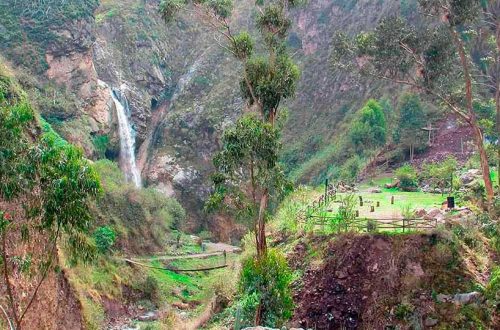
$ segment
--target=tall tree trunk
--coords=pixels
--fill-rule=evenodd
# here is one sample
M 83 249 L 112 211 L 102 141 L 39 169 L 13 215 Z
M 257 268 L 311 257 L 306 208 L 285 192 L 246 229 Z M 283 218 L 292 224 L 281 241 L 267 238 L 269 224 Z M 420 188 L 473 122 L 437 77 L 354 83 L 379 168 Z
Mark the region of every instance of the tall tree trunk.
M 450 25 L 450 31 L 452 35 L 454 43 L 458 52 L 463 70 L 465 83 L 466 101 L 469 120 L 468 122 L 473 130 L 474 138 L 480 157 L 480 160 L 483 178 L 485 184 L 488 207 L 490 207 L 493 201 L 494 194 L 487 155 L 484 146 L 483 135 L 478 125 L 473 106 L 472 83 L 472 79 L 470 73 L 469 66 L 463 43 L 454 27 Z
M 267 207 L 269 195 L 267 187 L 263 192 L 261 197 L 257 224 L 256 239 L 256 244 L 257 256 L 259 260 L 265 256 L 267 252 L 267 246 L 265 232 L 265 214 Z M 263 309 L 262 299 L 259 304 L 255 313 L 255 325 L 258 326 L 262 323 Z
M 257 256 L 260 258 L 266 254 L 267 248 L 265 232 L 265 214 L 267 207 L 269 195 L 267 187 L 263 192 L 261 197 L 259 211 L 257 226 Z
M 495 96 L 496 106 L 496 119 L 497 141 L 497 166 L 498 188 L 500 192 L 500 16 L 497 16 L 496 23 L 496 34 L 497 54 L 495 63 L 496 65 L 496 75 L 493 77 L 496 81 L 496 92 Z
M 496 144 L 497 150 L 497 171 L 498 189 L 500 193 L 500 77 L 497 77 L 496 92 L 495 98 L 496 106 L 496 120 L 497 146 Z M 500 51 L 500 44 L 499 46 L 499 53 Z

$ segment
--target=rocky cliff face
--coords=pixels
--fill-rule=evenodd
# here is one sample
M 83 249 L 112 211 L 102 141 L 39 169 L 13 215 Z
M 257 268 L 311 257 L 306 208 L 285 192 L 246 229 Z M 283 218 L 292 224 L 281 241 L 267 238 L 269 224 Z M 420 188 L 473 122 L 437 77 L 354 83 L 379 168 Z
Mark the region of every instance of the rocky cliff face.
M 48 42 L 43 51 L 47 69 L 39 75 L 39 79 L 49 78 L 52 89 L 73 96 L 76 100 L 72 106 L 41 108 L 42 112 L 65 138 L 83 147 L 89 157 L 117 158 L 118 148 L 115 111 L 110 95 L 110 88 L 120 88 L 127 98 L 136 135 L 137 161 L 146 185 L 155 187 L 168 195 L 177 195 L 191 213 L 193 228 L 215 223 L 199 212 L 209 190 L 208 176 L 211 170 L 211 156 L 218 146 L 218 137 L 225 126 L 235 118 L 244 106 L 239 96 L 238 77 L 238 66 L 213 38 L 213 34 L 197 18 L 187 13 L 171 24 L 165 24 L 158 13 L 159 0 L 102 0 L 92 13 L 74 19 L 71 14 L 67 14 L 62 24 L 50 27 L 56 36 L 55 42 Z M 330 40 L 336 30 L 353 31 L 374 25 L 380 18 L 399 9 L 399 1 L 339 0 L 312 1 L 294 13 L 294 30 L 288 41 L 303 72 L 296 100 L 289 103 L 290 115 L 285 132 L 285 160 L 292 166 L 298 166 L 331 141 L 346 115 L 362 102 L 367 94 L 373 92 L 370 86 L 358 86 L 349 78 L 331 71 L 328 62 Z M 233 20 L 238 28 L 252 29 L 253 0 L 236 1 Z M 70 0 L 76 7 L 93 0 Z M 47 85 L 38 83 L 36 90 L 48 90 Z

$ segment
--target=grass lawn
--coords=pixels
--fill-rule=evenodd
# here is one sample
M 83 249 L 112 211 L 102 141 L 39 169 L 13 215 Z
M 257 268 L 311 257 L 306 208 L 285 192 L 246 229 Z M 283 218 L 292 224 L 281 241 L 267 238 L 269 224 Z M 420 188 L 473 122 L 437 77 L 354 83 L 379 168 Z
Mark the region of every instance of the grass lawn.
M 418 192 L 405 192 L 401 191 L 397 188 L 385 188 L 385 184 L 393 181 L 392 177 L 386 174 L 361 183 L 357 187 L 359 191 L 354 193 L 357 209 L 361 218 L 402 218 L 403 210 L 408 209 L 413 210 L 421 208 L 428 210 L 434 208 L 441 208 L 442 203 L 446 201 L 447 195 L 436 194 L 417 191 Z M 331 202 L 327 208 L 327 214 L 331 216 L 337 213 L 340 203 L 335 202 Z M 345 193 L 338 193 L 337 200 L 349 195 Z M 315 190 L 318 195 L 322 193 L 324 189 L 322 186 Z M 363 206 L 360 206 L 359 199 L 360 195 L 363 200 Z M 371 205 L 375 206 L 375 212 L 370 212 Z M 375 189 L 380 189 L 380 193 L 371 192 Z M 394 204 L 391 204 L 391 197 L 394 196 Z M 380 206 L 376 207 L 378 201 Z

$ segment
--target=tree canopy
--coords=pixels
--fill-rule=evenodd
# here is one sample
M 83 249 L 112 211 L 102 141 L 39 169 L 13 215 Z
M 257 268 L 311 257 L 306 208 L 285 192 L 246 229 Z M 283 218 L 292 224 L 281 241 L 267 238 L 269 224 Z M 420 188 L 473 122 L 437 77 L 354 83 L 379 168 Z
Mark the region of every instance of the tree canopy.
M 376 100 L 370 99 L 359 112 L 357 118 L 354 120 L 349 132 L 349 136 L 356 150 L 360 151 L 366 149 L 379 147 L 385 144 L 386 140 L 386 122 L 383 110 L 380 104 Z

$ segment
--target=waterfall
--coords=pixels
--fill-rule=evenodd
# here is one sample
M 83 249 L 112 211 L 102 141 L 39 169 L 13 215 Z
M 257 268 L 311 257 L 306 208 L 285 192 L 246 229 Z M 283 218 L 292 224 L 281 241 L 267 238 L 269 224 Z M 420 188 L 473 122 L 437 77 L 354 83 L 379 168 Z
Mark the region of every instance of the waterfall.
M 126 176 L 127 182 L 133 182 L 137 188 L 142 186 L 141 177 L 136 164 L 135 151 L 135 138 L 133 129 L 129 122 L 129 110 L 128 103 L 125 96 L 118 90 L 111 89 L 111 95 L 115 104 L 119 127 L 120 149 L 120 165 Z

